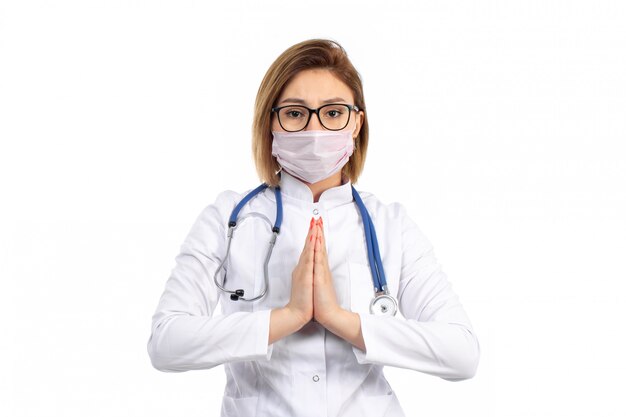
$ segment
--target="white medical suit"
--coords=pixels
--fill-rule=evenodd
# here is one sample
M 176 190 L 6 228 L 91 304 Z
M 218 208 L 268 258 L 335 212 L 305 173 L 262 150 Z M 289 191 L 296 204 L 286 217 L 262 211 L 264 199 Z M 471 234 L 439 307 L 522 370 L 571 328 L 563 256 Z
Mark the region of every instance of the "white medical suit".
M 233 301 L 215 285 L 213 276 L 226 252 L 228 219 L 234 207 L 247 193 L 224 191 L 200 213 L 183 244 L 152 319 L 151 333 L 147 347 L 152 364 L 156 369 L 167 372 L 207 369 L 223 364 L 227 380 L 220 416 L 271 417 L 285 416 L 312 417 L 399 417 L 405 415 L 393 390 L 383 374 L 384 365 L 414 370 L 449 380 L 462 380 L 474 377 L 480 356 L 479 344 L 468 317 L 436 259 L 431 244 L 399 203 L 384 204 L 371 193 L 359 192 L 375 226 L 389 292 L 398 299 L 399 311 L 395 316 L 377 316 L 369 314 L 369 304 L 374 295 L 361 216 L 352 194 L 350 181 L 324 191 L 316 203 L 307 184 L 282 170 L 280 183 L 283 203 L 283 221 L 269 265 L 269 288 L 265 297 L 253 302 Z M 268 346 L 271 309 L 283 307 L 289 302 L 293 270 L 300 256 L 312 217 L 322 216 L 329 263 L 338 302 L 342 308 L 359 314 L 366 351 L 361 350 L 312 321 L 296 332 Z M 226 289 L 245 289 L 245 296 L 250 298 L 260 293 L 264 284 L 263 266 L 271 234 L 270 225 L 250 216 L 235 229 L 229 260 L 226 264 Z M 273 225 L 276 215 L 275 193 L 267 188 L 242 207 L 239 219 L 251 212 L 263 214 Z

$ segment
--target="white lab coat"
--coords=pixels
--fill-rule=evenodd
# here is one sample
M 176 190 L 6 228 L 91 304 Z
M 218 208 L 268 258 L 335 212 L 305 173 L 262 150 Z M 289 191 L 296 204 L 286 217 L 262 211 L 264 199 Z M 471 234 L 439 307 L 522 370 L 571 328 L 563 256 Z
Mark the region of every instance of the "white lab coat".
M 224 363 L 226 382 L 220 416 L 270 417 L 285 416 L 399 417 L 404 415 L 395 393 L 382 372 L 385 365 L 415 370 L 450 380 L 468 379 L 475 374 L 480 354 L 479 343 L 464 310 L 434 255 L 432 246 L 399 203 L 384 204 L 371 193 L 359 192 L 375 226 L 389 290 L 398 299 L 399 311 L 395 317 L 374 316 L 369 313 L 369 304 L 373 296 L 373 283 L 369 267 L 364 232 L 358 207 L 353 201 L 350 181 L 324 191 L 316 203 L 307 184 L 283 171 L 281 175 L 283 222 L 269 265 L 270 286 L 266 295 L 255 302 L 233 301 L 214 284 L 213 275 L 225 253 L 227 225 L 232 209 L 248 192 L 224 191 L 200 213 L 183 244 L 152 319 L 151 333 L 147 346 L 152 365 L 160 371 L 175 372 L 211 368 Z M 338 301 L 342 308 L 359 313 L 366 352 L 360 350 L 313 320 L 298 331 L 268 346 L 270 311 L 289 302 L 292 273 L 302 250 L 311 218 L 323 217 L 329 263 Z M 247 218 L 235 232 L 227 265 L 226 289 L 244 289 L 247 297 L 259 294 L 264 284 L 263 266 L 271 233 L 268 223 Z M 262 213 L 273 225 L 277 211 L 273 189 L 267 188 L 244 206 L 239 217 L 251 212 Z

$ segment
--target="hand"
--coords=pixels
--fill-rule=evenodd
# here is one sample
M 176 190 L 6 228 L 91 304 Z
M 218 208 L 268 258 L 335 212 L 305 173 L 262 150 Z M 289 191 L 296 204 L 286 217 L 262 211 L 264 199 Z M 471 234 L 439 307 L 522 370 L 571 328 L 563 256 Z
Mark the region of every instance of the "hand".
M 314 225 L 314 218 L 311 218 L 309 231 L 306 238 L 304 247 L 302 251 L 298 262 L 292 273 L 292 283 L 290 300 L 286 306 L 286 308 L 300 323 L 302 327 L 309 322 L 313 317 L 313 283 L 314 261 L 314 251 L 318 229 Z
M 323 221 L 321 217 L 314 223 L 314 228 L 316 232 L 314 239 L 315 243 L 314 248 L 313 283 L 313 315 L 316 321 L 326 327 L 330 323 L 332 319 L 338 317 L 340 312 L 341 308 L 337 302 L 336 294 L 329 266 L 325 240 L 323 230 Z

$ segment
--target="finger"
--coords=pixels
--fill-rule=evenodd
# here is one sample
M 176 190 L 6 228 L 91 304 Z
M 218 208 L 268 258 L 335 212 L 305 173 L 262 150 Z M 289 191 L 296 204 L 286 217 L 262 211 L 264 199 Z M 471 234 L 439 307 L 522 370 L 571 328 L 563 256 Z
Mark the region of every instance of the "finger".
M 315 240 L 314 251 L 314 258 L 313 262 L 314 266 L 314 276 L 317 278 L 320 274 L 323 269 L 323 256 L 321 252 L 320 242 L 319 238 L 319 234 L 318 234 Z M 314 226 L 317 227 L 319 226 Z
M 308 241 L 306 242 L 305 249 L 309 257 L 314 258 L 315 243 L 317 239 L 318 233 L 317 227 L 313 224 L 309 237 Z
M 309 223 L 309 228 L 308 232 L 306 236 L 305 244 L 309 242 L 311 240 L 310 237 L 313 233 L 313 229 L 315 224 L 315 220 L 312 216 L 311 219 Z
M 323 232 L 321 231 L 321 227 L 318 223 L 315 227 L 317 231 L 316 237 L 315 240 L 315 264 L 318 265 L 323 265 L 323 264 L 325 260 L 325 255 L 323 251 L 322 242 L 322 238 Z
M 324 252 L 323 247 L 323 242 L 322 238 L 321 225 L 318 224 L 316 227 L 319 228 L 318 231 L 317 237 L 315 240 L 315 245 L 314 272 L 314 280 L 316 280 L 320 283 L 326 283 L 327 258 Z
M 317 221 L 314 221 L 312 224 L 311 235 L 309 239 L 311 246 L 314 247 L 315 243 L 315 241 L 319 232 L 316 226 L 317 226 Z
M 318 233 L 319 235 L 321 252 L 325 258 L 327 256 L 326 247 L 325 237 L 324 234 L 323 221 L 321 217 L 319 219 L 319 229 Z
M 305 245 L 305 249 L 313 251 L 314 245 L 314 241 L 316 237 L 316 233 L 317 231 L 315 225 L 316 225 L 315 220 L 312 216 L 310 223 L 310 227 L 306 237 Z
M 315 225 L 314 219 L 312 216 L 309 226 L 309 230 L 305 238 L 305 244 L 301 253 L 300 258 L 302 261 L 306 261 L 310 256 L 311 258 L 314 248 L 313 241 L 313 237 L 315 233 Z

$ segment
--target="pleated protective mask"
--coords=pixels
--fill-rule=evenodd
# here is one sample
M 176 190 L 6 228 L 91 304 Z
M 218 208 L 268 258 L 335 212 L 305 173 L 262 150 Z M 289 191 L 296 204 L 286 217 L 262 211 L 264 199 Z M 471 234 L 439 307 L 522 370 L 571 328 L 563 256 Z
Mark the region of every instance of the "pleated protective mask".
M 276 157 L 281 167 L 291 174 L 308 183 L 314 183 L 327 178 L 337 172 L 346 164 L 354 149 L 354 144 L 352 136 L 353 131 L 304 130 L 296 132 L 283 132 L 273 131 L 272 155 Z

